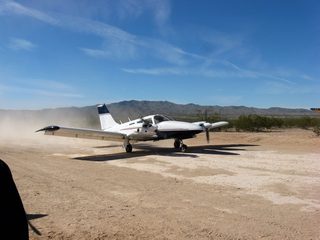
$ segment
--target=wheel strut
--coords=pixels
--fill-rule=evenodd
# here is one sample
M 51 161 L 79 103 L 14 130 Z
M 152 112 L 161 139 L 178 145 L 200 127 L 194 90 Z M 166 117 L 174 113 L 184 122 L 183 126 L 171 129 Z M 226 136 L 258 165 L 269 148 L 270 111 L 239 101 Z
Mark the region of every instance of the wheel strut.
M 174 144 L 175 149 L 179 149 L 183 152 L 185 152 L 187 149 L 187 145 L 183 144 L 183 140 L 181 139 L 175 139 Z

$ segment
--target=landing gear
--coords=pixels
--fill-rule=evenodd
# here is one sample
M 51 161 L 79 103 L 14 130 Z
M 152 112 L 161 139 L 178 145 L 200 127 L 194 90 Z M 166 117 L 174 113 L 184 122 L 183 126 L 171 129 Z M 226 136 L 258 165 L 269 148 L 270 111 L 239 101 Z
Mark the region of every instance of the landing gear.
M 124 144 L 123 142 L 123 146 L 127 153 L 131 153 L 132 151 L 132 145 L 130 144 L 128 139 L 125 139 Z
M 175 149 L 179 149 L 181 144 L 179 139 L 175 139 L 174 143 L 174 147 Z
M 187 149 L 187 145 L 183 144 L 183 141 L 180 139 L 175 139 L 174 143 L 174 147 L 175 149 L 179 149 L 183 152 L 185 152 Z
M 131 153 L 132 151 L 132 145 L 131 144 L 127 144 L 125 147 L 125 149 L 127 153 Z
M 181 149 L 182 152 L 186 152 L 187 148 L 187 145 L 183 144 L 182 144 L 180 149 Z

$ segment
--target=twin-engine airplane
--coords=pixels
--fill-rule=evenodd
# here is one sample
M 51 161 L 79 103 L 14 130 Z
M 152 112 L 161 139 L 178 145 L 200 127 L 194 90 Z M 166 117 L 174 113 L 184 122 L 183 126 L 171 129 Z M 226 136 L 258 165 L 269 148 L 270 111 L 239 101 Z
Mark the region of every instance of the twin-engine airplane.
M 122 124 L 118 124 L 111 115 L 105 104 L 97 106 L 102 130 L 74 128 L 55 126 L 48 126 L 37 131 L 44 131 L 46 135 L 63 136 L 67 137 L 82 138 L 103 140 L 112 141 L 118 141 L 123 142 L 123 146 L 128 153 L 133 151 L 130 142 L 147 141 L 156 141 L 166 139 L 174 139 L 174 147 L 184 152 L 187 150 L 187 146 L 183 142 L 184 139 L 193 138 L 197 133 L 206 132 L 207 141 L 209 142 L 209 129 L 225 126 L 229 122 L 222 121 L 214 123 L 210 123 L 203 121 L 190 123 L 188 122 L 176 121 L 166 116 L 158 114 L 154 115 L 150 115 L 145 117 L 127 122 Z

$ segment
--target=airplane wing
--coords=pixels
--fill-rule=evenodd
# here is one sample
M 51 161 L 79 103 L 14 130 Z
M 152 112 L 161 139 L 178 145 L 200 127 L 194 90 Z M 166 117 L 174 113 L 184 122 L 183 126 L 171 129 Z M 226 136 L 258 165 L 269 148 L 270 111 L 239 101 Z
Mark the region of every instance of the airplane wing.
M 104 131 L 102 130 L 87 129 L 77 128 L 71 128 L 56 126 L 49 126 L 44 128 L 43 128 L 36 131 L 37 132 L 44 131 L 45 136 L 46 135 L 50 135 L 68 137 L 78 138 L 93 139 L 99 140 L 114 141 L 118 141 L 123 142 L 126 137 L 126 135 L 121 133 Z

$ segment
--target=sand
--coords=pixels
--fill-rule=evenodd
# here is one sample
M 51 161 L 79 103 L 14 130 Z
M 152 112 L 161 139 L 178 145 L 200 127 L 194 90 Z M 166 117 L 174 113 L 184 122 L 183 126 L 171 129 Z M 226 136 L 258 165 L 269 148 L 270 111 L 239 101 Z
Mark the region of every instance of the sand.
M 40 133 L 17 137 L 2 135 L 0 139 L 0 156 L 10 167 L 31 223 L 35 231 L 29 229 L 31 239 L 320 239 L 320 138 L 315 136 L 311 131 L 295 129 L 265 133 L 244 133 L 226 132 L 212 133 L 212 143 L 207 145 L 204 134 L 184 142 L 189 146 L 187 153 L 173 151 L 173 140 L 135 144 L 132 154 L 126 154 L 119 143 L 45 136 Z

